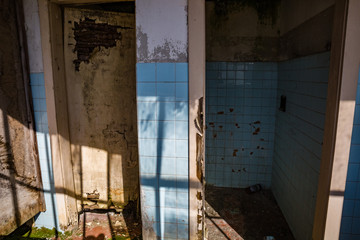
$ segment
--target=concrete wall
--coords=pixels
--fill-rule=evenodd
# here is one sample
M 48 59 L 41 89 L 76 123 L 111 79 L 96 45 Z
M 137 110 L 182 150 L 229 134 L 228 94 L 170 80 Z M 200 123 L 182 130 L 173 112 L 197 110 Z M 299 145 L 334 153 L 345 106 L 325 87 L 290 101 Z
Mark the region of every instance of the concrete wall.
M 277 62 L 262 63 L 244 62 L 211 62 L 207 64 L 206 87 L 206 129 L 206 183 L 212 185 L 223 187 L 244 188 L 259 183 L 265 188 L 269 188 L 271 184 L 271 176 L 274 141 L 277 82 Z
M 188 66 L 187 57 L 188 39 L 187 26 L 187 0 L 174 1 L 162 0 L 137 0 L 136 5 L 137 45 L 137 101 L 140 169 L 143 234 L 144 239 L 189 239 L 189 204 L 188 197 L 189 193 L 188 144 Z
M 137 38 L 137 56 L 138 62 L 187 62 L 188 35 L 187 34 L 187 4 L 185 0 L 170 1 L 158 0 L 153 0 L 149 1 L 136 1 L 136 13 L 137 23 L 136 32 Z
M 279 1 L 274 1 L 265 11 L 259 12 L 253 5 L 244 5 L 235 1 L 206 1 L 206 61 L 240 61 L 244 62 L 249 61 L 276 61 L 278 53 L 279 37 Z
M 59 230 L 59 226 L 56 202 L 54 181 L 53 174 L 49 133 L 47 119 L 46 105 L 42 56 L 38 7 L 37 1 L 29 0 L 23 0 L 24 13 L 28 52 L 30 73 L 30 81 L 32 90 L 33 104 L 35 115 L 35 124 L 41 171 L 46 208 L 45 212 L 40 213 L 36 220 L 35 225 L 37 227 L 46 227 L 50 229 L 55 228 Z
M 137 136 L 136 115 L 136 91 L 135 68 L 135 14 L 109 12 L 83 9 L 64 8 L 64 45 L 66 89 L 72 164 L 75 184 L 76 195 L 80 196 L 78 203 L 79 210 L 88 204 L 88 208 L 95 203 L 87 200 L 87 195 L 95 192 L 99 193 L 98 207 L 105 208 L 112 206 L 119 208 L 126 206 L 130 201 L 139 201 L 139 178 Z
M 326 9 L 330 7 L 335 4 L 335 0 L 319 0 L 315 1 L 307 0 L 300 1 L 294 0 L 281 0 L 280 17 L 280 31 L 281 35 L 283 35 L 299 26 L 303 23 L 317 15 Z
M 318 183 L 324 127 L 330 55 L 326 52 L 324 53 L 295 59 L 279 63 L 278 94 L 277 98 L 278 100 L 277 106 L 280 106 L 279 100 L 281 95 L 286 96 L 286 112 L 277 111 L 276 116 L 275 144 L 274 151 L 272 183 L 272 191 L 296 239 L 311 239 Z
M 206 54 L 207 61 L 274 61 L 290 59 L 296 57 L 329 51 L 331 44 L 331 37 L 333 22 L 334 0 L 322 0 L 313 2 L 309 1 L 284 0 L 280 1 L 273 1 L 262 8 L 257 7 L 244 1 L 229 1 L 225 2 L 217 1 L 206 1 Z

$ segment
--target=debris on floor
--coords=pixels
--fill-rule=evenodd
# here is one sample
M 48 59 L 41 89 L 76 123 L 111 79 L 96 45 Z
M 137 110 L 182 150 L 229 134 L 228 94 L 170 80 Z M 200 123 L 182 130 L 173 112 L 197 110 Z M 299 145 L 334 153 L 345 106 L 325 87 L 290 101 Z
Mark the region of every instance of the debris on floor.
M 64 233 L 58 232 L 54 229 L 41 228 L 31 227 L 31 225 L 23 226 L 6 238 L 7 239 L 15 240 L 20 239 L 42 239 L 63 240 L 67 239 L 76 240 L 106 240 L 110 239 L 119 240 L 138 240 L 142 239 L 142 227 L 140 218 L 137 218 L 136 215 L 124 211 L 122 212 L 98 210 L 94 211 L 86 211 L 79 215 L 79 224 L 73 227 Z
M 250 194 L 244 189 L 224 188 L 211 186 L 207 186 L 205 191 L 206 195 L 205 198 L 206 202 L 205 211 L 206 234 L 208 240 L 257 240 L 265 239 L 288 240 L 295 240 L 286 221 L 281 212 L 270 190 L 263 189 L 260 191 Z
M 97 239 L 141 239 L 141 223 L 132 216 L 124 216 L 122 212 L 118 213 L 114 211 L 112 212 L 102 213 L 90 212 L 86 212 L 82 213 L 79 217 L 79 227 L 73 230 L 72 240 L 79 240 L 88 239 L 86 240 Z

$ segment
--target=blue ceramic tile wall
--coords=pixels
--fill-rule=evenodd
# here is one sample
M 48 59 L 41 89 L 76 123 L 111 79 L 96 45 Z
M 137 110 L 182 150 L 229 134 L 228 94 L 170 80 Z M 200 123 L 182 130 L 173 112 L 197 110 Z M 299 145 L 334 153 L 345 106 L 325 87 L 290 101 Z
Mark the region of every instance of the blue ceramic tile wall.
M 142 209 L 142 221 L 153 227 L 156 235 L 162 239 L 188 239 L 188 125 L 188 63 L 137 63 L 137 99 L 139 150 Z
M 243 188 L 258 183 L 262 184 L 265 188 L 270 188 L 274 140 L 276 96 L 277 90 L 277 62 L 262 63 L 242 62 L 208 62 L 206 68 L 206 151 L 206 176 L 207 184 L 223 187 Z
M 31 73 L 30 76 L 32 94 L 35 119 L 35 125 L 39 155 L 40 164 L 43 186 L 46 207 L 46 211 L 39 214 L 36 219 L 35 226 L 40 227 L 45 227 L 50 229 L 55 228 L 59 229 L 56 204 L 55 190 L 52 166 L 51 153 L 50 141 L 48 129 L 48 124 L 47 115 L 45 94 L 44 77 L 43 73 Z
M 340 233 L 340 240 L 351 240 L 360 239 L 360 131 L 359 133 L 360 125 L 360 79 L 358 82 L 356 104 L 351 146 L 346 184 L 343 207 L 342 218 Z
M 330 54 L 331 53 L 328 52 L 304 57 L 278 63 L 278 87 L 277 106 L 280 106 L 280 95 L 286 95 L 286 112 L 276 111 L 276 123 L 273 165 L 272 182 L 271 188 L 282 211 L 296 239 L 311 239 L 320 164 L 323 136 L 325 116 Z

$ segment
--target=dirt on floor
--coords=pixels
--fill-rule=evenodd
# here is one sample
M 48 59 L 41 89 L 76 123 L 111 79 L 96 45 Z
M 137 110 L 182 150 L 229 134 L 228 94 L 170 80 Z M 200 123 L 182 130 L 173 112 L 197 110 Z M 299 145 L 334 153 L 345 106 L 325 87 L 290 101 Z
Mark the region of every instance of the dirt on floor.
M 245 189 L 238 189 L 207 186 L 205 191 L 206 209 L 206 231 L 207 239 L 212 240 L 221 240 L 225 239 L 238 240 L 261 240 L 268 236 L 272 236 L 277 240 L 295 240 L 287 223 L 270 190 L 262 190 L 258 192 L 249 194 Z
M 31 224 L 25 224 L 8 236 L 0 237 L 0 239 L 9 239 L 13 240 L 18 239 L 34 239 L 43 240 L 47 239 L 58 240 L 70 239 L 75 240 L 106 240 L 110 239 L 119 240 L 142 240 L 142 227 L 140 218 L 133 213 L 124 211 L 121 212 L 102 210 L 85 211 L 79 215 L 79 223 L 77 226 L 73 226 L 64 233 L 58 232 L 54 229 L 40 228 L 35 227 L 31 228 Z

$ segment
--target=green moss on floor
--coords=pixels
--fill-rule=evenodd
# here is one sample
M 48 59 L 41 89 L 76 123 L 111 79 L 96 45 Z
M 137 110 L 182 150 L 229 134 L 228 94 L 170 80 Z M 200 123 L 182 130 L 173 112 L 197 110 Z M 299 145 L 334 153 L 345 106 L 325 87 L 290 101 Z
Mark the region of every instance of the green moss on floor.
M 69 238 L 72 234 L 73 233 L 69 231 L 63 232 L 65 233 L 57 232 L 56 228 L 50 229 L 43 227 L 40 228 L 34 227 L 33 228 L 22 236 L 23 238 L 32 239 L 51 239 L 57 237 L 59 238 L 57 239 L 65 239 Z

